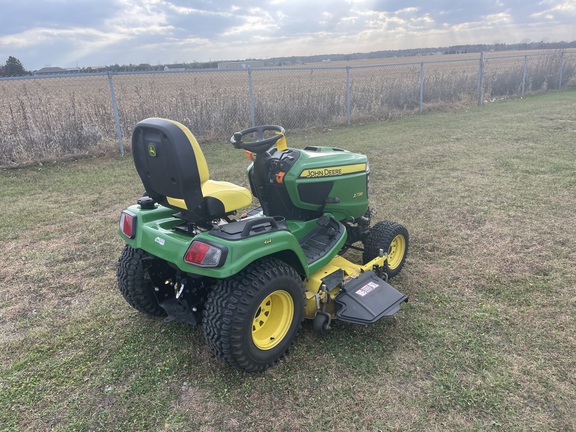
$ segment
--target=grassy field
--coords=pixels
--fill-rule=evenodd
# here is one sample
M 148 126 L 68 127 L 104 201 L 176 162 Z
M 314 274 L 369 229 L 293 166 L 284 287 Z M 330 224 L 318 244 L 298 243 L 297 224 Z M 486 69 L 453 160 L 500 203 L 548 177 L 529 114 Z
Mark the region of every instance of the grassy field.
M 199 328 L 153 320 L 131 310 L 117 291 L 114 268 L 123 244 L 116 232 L 119 212 L 143 192 L 130 157 L 88 160 L 0 171 L 0 194 L 3 204 L 0 220 L 0 430 L 243 431 L 248 430 L 301 431 L 461 431 L 465 430 L 560 431 L 576 430 L 576 165 L 576 91 L 564 91 L 451 112 L 435 113 L 384 123 L 288 134 L 291 146 L 333 145 L 369 154 L 371 170 L 371 199 L 380 219 L 398 220 L 411 230 L 411 247 L 408 263 L 393 284 L 411 298 L 396 317 L 368 327 L 336 322 L 332 332 L 320 339 L 305 322 L 291 353 L 277 366 L 258 376 L 228 369 L 210 355 Z M 214 178 L 245 184 L 246 158 L 228 144 L 203 146 Z

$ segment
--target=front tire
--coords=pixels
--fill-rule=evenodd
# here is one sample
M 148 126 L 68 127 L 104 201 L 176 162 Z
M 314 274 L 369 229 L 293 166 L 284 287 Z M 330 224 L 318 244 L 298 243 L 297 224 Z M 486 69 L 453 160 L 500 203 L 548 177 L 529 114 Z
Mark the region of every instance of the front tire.
M 205 306 L 203 321 L 204 336 L 212 352 L 221 360 L 233 368 L 251 372 L 261 372 L 278 362 L 286 353 L 293 341 L 301 325 L 304 315 L 304 296 L 305 288 L 300 277 L 292 267 L 281 261 L 273 258 L 265 258 L 251 264 L 234 276 L 217 282 L 210 293 Z
M 135 309 L 146 314 L 157 317 L 163 317 L 167 315 L 165 310 L 159 305 L 154 294 L 154 288 L 149 276 L 143 265 L 143 259 L 148 255 L 144 251 L 125 245 L 118 262 L 117 275 L 118 286 L 121 293 L 125 300 Z
M 388 256 L 385 264 L 384 271 L 388 276 L 388 278 L 392 278 L 399 274 L 405 263 L 408 251 L 409 243 L 409 235 L 407 229 L 402 225 L 398 223 L 389 221 L 382 221 L 375 224 L 370 230 L 364 242 L 363 262 L 365 264 L 378 256 L 381 248 Z

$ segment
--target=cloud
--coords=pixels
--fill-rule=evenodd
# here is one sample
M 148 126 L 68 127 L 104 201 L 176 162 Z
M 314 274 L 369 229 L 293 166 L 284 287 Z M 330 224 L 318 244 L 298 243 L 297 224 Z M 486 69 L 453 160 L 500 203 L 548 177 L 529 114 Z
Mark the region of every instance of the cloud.
M 576 4 L 572 1 L 567 1 L 554 4 L 558 2 L 543 2 L 543 4 L 549 6 L 545 9 L 540 11 L 534 12 L 530 17 L 536 20 L 541 19 L 549 21 L 565 22 L 569 20 L 576 20 Z
M 40 3 L 36 0 L 19 0 L 2 2 L 2 14 L 0 35 L 13 34 L 23 32 L 32 28 L 69 28 L 96 27 L 101 25 L 106 19 L 114 14 L 116 10 L 116 2 L 111 0 L 85 0 L 77 2 L 73 2 L 58 0 L 44 0 Z
M 251 0 L 103 0 L 21 0 L 4 4 L 0 21 L 0 60 L 14 54 L 28 68 L 39 68 L 47 64 L 65 67 L 79 64 L 83 66 L 122 63 L 201 61 L 331 53 L 364 52 L 379 50 L 457 45 L 471 43 L 491 43 L 495 40 L 512 43 L 525 39 L 536 40 L 574 40 L 576 29 L 576 3 L 565 0 L 542 0 L 535 2 L 520 0 L 476 0 L 463 5 L 452 0 L 264 0 L 256 3 Z

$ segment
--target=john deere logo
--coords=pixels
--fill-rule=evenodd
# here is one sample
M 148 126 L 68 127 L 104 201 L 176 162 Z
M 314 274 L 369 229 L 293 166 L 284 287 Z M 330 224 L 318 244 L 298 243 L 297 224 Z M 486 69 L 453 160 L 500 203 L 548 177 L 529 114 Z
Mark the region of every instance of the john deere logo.
M 156 155 L 157 155 L 155 146 L 153 144 L 149 144 L 148 147 L 148 152 L 151 157 L 156 157 Z

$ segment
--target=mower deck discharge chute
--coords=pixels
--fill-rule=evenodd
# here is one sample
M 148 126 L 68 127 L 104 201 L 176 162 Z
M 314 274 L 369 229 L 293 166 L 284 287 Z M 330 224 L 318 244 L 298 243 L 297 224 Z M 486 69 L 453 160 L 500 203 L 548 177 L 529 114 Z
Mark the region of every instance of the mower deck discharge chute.
M 212 180 L 203 154 L 194 136 L 183 124 L 165 119 L 151 118 L 139 122 L 134 129 L 132 143 L 135 166 L 147 193 L 121 213 L 120 234 L 126 244 L 118 264 L 118 283 L 120 291 L 129 304 L 142 313 L 202 326 L 205 338 L 212 352 L 231 367 L 248 371 L 264 371 L 285 355 L 304 319 L 312 319 L 315 332 L 322 333 L 328 330 L 333 319 L 367 325 L 397 312 L 406 297 L 386 282 L 397 275 L 404 265 L 409 243 L 408 230 L 398 223 L 384 220 L 372 226 L 368 198 L 369 167 L 366 156 L 331 147 L 287 148 L 284 128 L 277 126 L 260 126 L 235 133 L 231 139 L 232 146 L 247 152 L 252 160 L 247 172 L 251 190 L 228 182 Z M 363 264 L 355 264 L 340 255 L 350 248 L 362 250 Z M 251 205 L 253 194 L 261 205 L 235 218 L 236 212 Z

